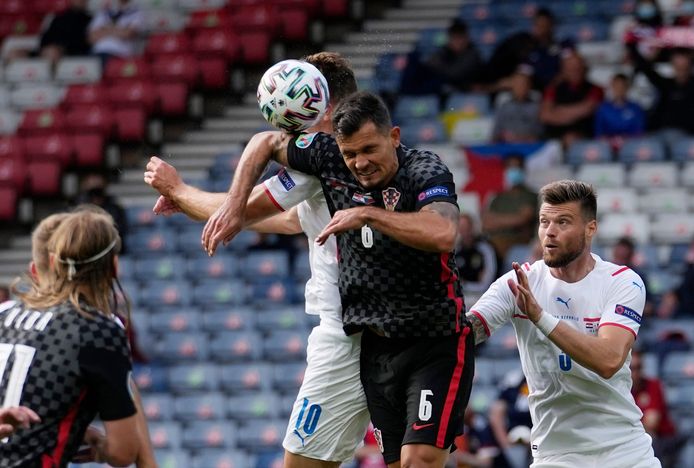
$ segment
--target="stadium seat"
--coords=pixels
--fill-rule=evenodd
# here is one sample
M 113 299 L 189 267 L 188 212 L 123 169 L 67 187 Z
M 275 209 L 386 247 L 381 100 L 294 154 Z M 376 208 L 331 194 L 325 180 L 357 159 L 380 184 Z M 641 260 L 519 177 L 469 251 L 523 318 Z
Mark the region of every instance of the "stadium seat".
M 687 213 L 689 202 L 689 195 L 685 189 L 654 189 L 645 191 L 639 198 L 639 205 L 641 210 L 648 214 L 671 213 Z M 603 192 L 601 192 L 600 197 L 603 197 Z
M 205 9 L 194 11 L 190 14 L 187 26 L 187 30 L 193 32 L 193 33 L 201 29 L 220 29 L 235 30 L 235 29 L 232 23 L 232 17 L 226 9 L 221 8 L 217 9 L 211 8 L 205 8 Z
M 209 344 L 212 357 L 219 362 L 249 361 L 259 359 L 262 354 L 262 341 L 260 335 L 255 332 L 249 331 L 226 331 L 216 334 Z
M 273 368 L 272 381 L 272 386 L 277 390 L 285 393 L 290 392 L 294 392 L 299 389 L 303 381 L 306 367 L 306 363 L 302 362 L 296 362 L 294 363 L 286 362 L 275 364 Z
M 133 79 L 131 80 L 123 80 L 115 82 L 109 86 L 108 91 L 109 100 L 113 107 L 117 109 L 134 109 L 143 109 L 148 114 L 152 113 L 156 109 L 157 103 L 157 97 L 154 84 L 149 81 Z
M 237 442 L 239 447 L 255 451 L 272 449 L 273 450 L 280 446 L 286 431 L 286 422 L 281 420 L 252 420 L 239 425 L 238 437 Z
M 593 20 L 591 21 L 584 21 L 567 23 L 559 25 L 556 33 L 557 37 L 572 39 L 579 43 L 584 42 L 603 41 L 608 39 L 609 33 L 609 25 L 603 22 Z
M 104 136 L 94 133 L 78 133 L 71 136 L 75 154 L 74 162 L 76 166 L 81 168 L 92 167 L 101 167 L 103 162 L 104 146 Z
M 241 47 L 241 58 L 245 64 L 254 65 L 260 65 L 268 63 L 270 59 L 271 34 L 267 32 L 246 32 L 241 34 L 239 38 Z
M 687 380 L 689 381 L 677 382 L 673 385 L 667 387 L 666 395 L 668 406 L 675 413 L 683 412 L 691 414 L 694 410 L 694 380 Z
M 185 33 L 156 33 L 149 36 L 145 51 L 146 54 L 153 58 L 164 58 L 179 54 L 187 54 L 191 48 L 191 44 L 189 35 Z
M 192 88 L 197 84 L 199 77 L 198 63 L 193 56 L 187 53 L 182 53 L 178 54 L 169 54 L 156 56 L 152 66 L 152 77 L 158 82 L 170 82 L 183 83 Z
M 173 399 L 171 395 L 158 393 L 148 393 L 142 396 L 142 404 L 145 415 L 148 421 L 160 421 L 169 420 L 174 416 L 174 411 Z
M 257 312 L 257 329 L 265 333 L 282 330 L 297 331 L 303 330 L 305 321 L 304 318 L 305 312 L 300 308 L 283 307 L 285 308 Z
M 684 243 L 689 241 L 694 238 L 694 217 L 680 214 L 669 213 L 667 214 L 657 214 L 651 222 L 651 230 L 654 241 L 664 243 Z
M 684 138 L 679 138 L 671 145 L 670 149 L 671 155 L 673 160 L 680 162 L 694 161 L 694 138 L 688 137 L 682 137 Z
M 12 106 L 22 110 L 28 109 L 47 108 L 53 107 L 59 104 L 62 98 L 62 93 L 59 88 L 52 84 L 21 84 L 11 92 L 11 100 Z
M 148 62 L 143 58 L 137 57 L 135 58 L 113 58 L 106 63 L 103 77 L 106 82 L 113 83 L 118 83 L 124 81 L 128 82 L 131 80 L 141 81 L 150 79 L 150 70 Z
M 28 110 L 24 112 L 19 129 L 19 134 L 27 136 L 32 135 L 45 135 L 53 133 L 60 133 L 64 131 L 66 126 L 66 121 L 64 113 L 57 108 L 49 108 L 45 109 L 38 109 Z
M 453 129 L 451 136 L 451 140 L 455 143 L 465 145 L 472 145 L 485 144 L 490 142 L 492 138 L 493 126 L 494 123 L 492 117 L 483 117 L 474 119 L 457 121 Z
M 11 135 L 15 134 L 21 119 L 21 115 L 10 109 L 0 109 L 0 136 L 5 135 Z
M 196 286 L 193 291 L 193 300 L 195 304 L 202 306 L 224 306 L 241 305 L 246 301 L 245 286 L 240 280 L 216 279 L 214 280 L 208 280 L 201 283 Z
M 583 140 L 572 143 L 568 150 L 567 159 L 568 164 L 579 165 L 587 163 L 593 163 L 608 162 L 612 160 L 612 151 L 608 142 L 604 140 Z
M 489 98 L 486 94 L 468 93 L 453 93 L 447 98 L 444 108 L 445 112 L 455 112 L 462 113 L 470 117 L 480 117 L 490 115 L 490 107 Z
M 199 451 L 193 459 L 192 464 L 192 468 L 240 468 L 251 467 L 252 462 L 246 454 L 236 450 L 232 453 L 228 450 L 218 449 L 208 449 Z
M 264 277 L 273 278 L 284 278 L 289 276 L 290 272 L 289 255 L 287 251 L 283 250 L 256 250 L 248 253 L 243 262 L 242 271 L 246 278 L 250 280 Z
M 201 333 L 189 332 L 187 333 L 181 333 L 165 335 L 156 342 L 153 348 L 153 352 L 157 358 L 167 362 L 181 362 L 202 361 L 208 359 L 210 345 L 209 345 L 205 335 Z
M 174 234 L 165 230 L 146 229 L 136 231 L 129 236 L 128 248 L 135 254 L 143 254 L 145 253 L 150 255 L 158 253 L 167 253 L 174 252 L 176 247 Z
M 143 258 L 136 260 L 135 265 L 134 276 L 137 280 L 145 282 L 148 281 L 180 279 L 185 275 L 185 265 L 183 259 L 179 257 L 166 255 L 160 256 L 150 254 L 149 258 Z
M 192 51 L 198 58 L 205 57 L 217 57 L 223 59 L 225 64 L 237 60 L 240 56 L 240 39 L 228 30 L 220 28 L 213 29 L 205 29 L 198 31 L 195 35 L 193 40 Z
M 268 390 L 272 387 L 273 380 L 273 368 L 269 364 L 262 362 L 250 363 L 224 365 L 221 370 L 220 380 L 221 386 L 224 390 L 233 394 L 248 393 L 253 393 Z
M 308 38 L 309 28 L 309 11 L 295 8 L 289 9 L 280 8 L 279 13 L 280 31 L 278 36 L 283 40 L 300 41 L 304 41 Z
M 172 391 L 178 394 L 183 394 L 205 392 L 217 390 L 219 379 L 219 371 L 215 366 L 208 364 L 193 364 L 191 365 L 177 365 L 170 368 L 168 372 L 168 379 L 169 385 Z
M 176 450 L 157 449 L 159 450 L 155 450 L 155 457 L 160 467 L 173 468 L 189 468 L 192 462 L 187 452 Z M 99 466 L 103 468 L 103 465 Z M 79 465 L 77 468 L 81 468 Z
M 202 330 L 209 332 L 252 330 L 255 328 L 257 312 L 251 309 L 235 307 L 230 307 L 226 308 L 205 310 L 202 316 Z
M 50 63 L 47 59 L 39 58 L 19 58 L 12 61 L 6 66 L 4 78 L 6 82 L 18 84 L 34 82 L 38 83 L 51 81 Z
M 180 310 L 173 308 L 174 309 L 162 312 L 155 309 L 151 316 L 151 331 L 159 334 L 170 333 L 183 333 L 197 331 L 200 327 L 200 315 L 198 311 Z
M 650 226 L 647 215 L 634 213 L 627 214 L 615 213 L 607 213 L 601 216 L 599 223 L 600 227 L 597 233 L 597 238 L 600 242 L 609 243 L 615 243 L 619 238 L 627 236 L 631 237 L 638 243 L 647 243 L 650 239 Z
M 157 102 L 159 102 L 159 114 L 165 117 L 180 117 L 185 115 L 188 109 L 188 86 L 182 82 L 176 83 L 159 83 L 155 84 Z
M 240 422 L 255 419 L 265 419 L 279 417 L 277 405 L 278 395 L 273 393 L 265 392 L 247 395 L 235 396 L 228 398 L 227 403 L 228 413 L 231 418 Z
M 526 184 L 532 189 L 539 192 L 540 188 L 549 183 L 554 181 L 566 179 L 574 179 L 573 172 L 570 166 L 566 165 L 562 165 L 553 167 L 541 169 L 537 168 L 530 169 L 526 168 Z
M 228 2 L 225 0 L 178 0 L 177 4 L 179 8 L 183 9 L 184 11 L 207 10 L 216 9 L 224 7 Z
M 67 127 L 73 132 L 86 133 L 95 133 L 108 140 L 112 136 L 114 128 L 114 120 L 113 115 L 108 106 L 91 104 L 76 104 L 71 106 L 70 110 L 66 114 Z
M 166 368 L 156 365 L 135 365 L 133 369 L 133 379 L 134 381 L 142 392 L 151 393 L 168 391 L 169 387 Z
M 629 185 L 639 189 L 662 188 L 675 187 L 677 183 L 677 175 L 678 169 L 675 163 L 671 162 L 659 162 L 657 163 L 635 163 L 632 167 L 629 177 Z
M 26 163 L 21 156 L 4 156 L 0 155 L 0 187 L 13 188 L 17 193 L 21 193 L 25 190 L 27 178 L 28 176 Z
M 470 36 L 482 50 L 488 49 L 492 49 L 498 45 L 505 37 L 506 33 L 506 27 L 497 23 L 498 24 L 490 23 L 484 24 L 479 22 L 477 25 L 473 25 L 469 32 Z
M 310 278 L 311 274 L 310 266 L 309 261 L 309 254 L 308 250 L 300 250 L 295 256 L 293 261 L 292 272 L 292 277 L 297 280 L 305 282 Z
M 37 196 L 58 196 L 61 192 L 62 164 L 58 161 L 41 160 L 43 161 L 31 161 L 27 164 L 28 184 L 28 190 L 30 194 Z
M 587 182 L 599 189 L 603 187 L 608 188 L 612 188 L 625 186 L 626 178 L 626 170 L 623 164 L 615 163 L 607 163 L 605 164 L 583 164 L 579 166 L 575 176 L 576 180 Z
M 200 73 L 200 83 L 202 88 L 211 90 L 226 89 L 229 84 L 229 71 L 227 63 L 224 58 L 216 57 L 201 57 L 198 61 L 198 65 Z
M 171 421 L 165 422 L 154 422 L 148 425 L 150 437 L 154 450 L 165 449 L 177 449 L 181 447 L 182 433 L 181 427 L 178 423 Z
M 193 257 L 188 260 L 186 269 L 188 277 L 193 280 L 218 279 L 230 278 L 239 272 L 241 262 L 239 258 L 231 253 L 223 252 L 218 252 L 213 258 L 201 256 L 199 257 Z M 200 236 L 200 227 L 195 225 L 196 234 L 199 239 Z M 197 245 L 198 249 L 201 247 Z
M 68 86 L 62 105 L 68 108 L 78 105 L 93 105 L 104 106 L 107 101 L 106 91 L 101 84 L 82 84 Z
M 191 301 L 191 287 L 186 281 L 173 279 L 169 281 L 149 281 L 140 291 L 139 303 L 143 306 L 152 308 L 161 307 L 162 305 L 169 306 L 188 306 Z
M 156 228 L 164 225 L 163 217 L 155 215 L 151 206 L 132 206 L 132 207 L 125 207 L 126 221 L 130 229 L 136 232 L 148 232 L 146 233 L 156 232 L 155 230 L 141 229 L 139 228 Z
M 118 109 L 114 111 L 115 127 L 117 138 L 124 142 L 136 142 L 141 143 L 145 138 L 146 114 L 144 108 L 131 108 L 129 109 Z
M 280 403 L 278 406 L 279 417 L 288 419 L 292 413 L 293 407 L 297 398 L 297 395 L 290 393 L 280 399 Z
M 232 423 L 224 421 L 195 421 L 186 425 L 186 429 L 183 433 L 182 445 L 186 448 L 191 449 L 214 448 L 234 448 L 236 439 L 236 428 Z
M 101 63 L 97 57 L 65 57 L 60 60 L 57 65 L 55 77 L 58 82 L 69 84 L 86 84 L 99 82 L 101 78 Z
M 56 162 L 63 168 L 67 166 L 72 162 L 74 151 L 73 142 L 66 133 L 56 132 L 47 133 L 47 134 L 27 136 L 24 140 L 25 150 L 25 154 L 29 160 L 36 161 L 45 161 Z
M 401 96 L 395 106 L 393 114 L 394 123 L 401 125 L 412 119 L 436 119 L 439 113 L 439 98 L 435 95 L 424 95 L 422 96 Z
M 266 306 L 273 306 L 291 304 L 295 295 L 295 286 L 294 282 L 288 279 L 284 280 L 279 279 L 275 280 L 267 279 L 254 281 L 249 284 L 251 293 L 249 298 L 251 303 L 259 307 Z M 300 289 L 303 291 L 303 284 Z
M 681 184 L 685 187 L 690 188 L 694 188 L 694 161 L 685 163 L 681 171 Z
M 686 255 L 689 248 L 688 243 L 678 244 L 672 245 L 669 255 L 669 259 L 668 264 L 672 267 L 679 269 L 684 268 Z
M 421 145 L 442 143 L 447 141 L 447 135 L 443 124 L 439 120 L 424 119 L 409 122 L 402 124 L 402 136 L 404 144 L 413 147 Z
M 217 420 L 224 419 L 227 413 L 226 400 L 221 393 L 204 393 L 206 394 L 187 395 L 177 397 L 175 401 L 175 418 L 181 421 L 210 420 Z
M 181 11 L 173 9 L 168 10 L 164 9 L 156 9 L 147 11 L 146 20 L 146 25 L 148 30 L 154 33 L 174 32 L 178 32 L 183 30 L 185 26 L 186 18 Z
M 407 65 L 409 59 L 407 54 L 401 53 L 386 53 L 379 56 L 374 72 L 374 87 L 373 91 L 387 93 L 395 93 L 399 90 L 402 74 Z
M 625 163 L 629 163 L 653 161 L 663 161 L 665 158 L 665 148 L 663 142 L 657 138 L 647 137 L 642 138 L 635 138 L 626 140 L 618 153 L 619 160 Z
M 636 193 L 635 189 L 626 187 L 628 188 L 606 188 L 600 189 L 598 199 L 598 213 L 602 214 L 607 213 L 631 213 L 636 212 L 639 198 Z
M 16 218 L 17 210 L 18 190 L 14 187 L 4 186 L 0 186 L 0 221 L 12 221 Z M 2 170 L 1 165 L 0 170 Z
M 665 380 L 674 383 L 688 381 L 694 378 L 694 352 L 670 352 L 665 360 L 662 370 L 662 375 Z

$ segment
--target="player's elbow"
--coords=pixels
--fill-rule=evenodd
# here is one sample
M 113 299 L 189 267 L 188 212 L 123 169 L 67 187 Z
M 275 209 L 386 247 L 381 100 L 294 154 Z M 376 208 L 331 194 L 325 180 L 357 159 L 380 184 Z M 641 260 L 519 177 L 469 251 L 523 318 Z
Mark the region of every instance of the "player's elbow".
M 613 377 L 621 368 L 623 363 L 616 359 L 605 359 L 600 368 L 596 370 L 599 376 L 605 379 L 609 379 Z
M 106 459 L 108 464 L 114 467 L 126 467 L 131 465 L 135 463 L 138 455 L 138 451 L 136 447 L 131 447 L 130 450 L 124 451 L 126 450 L 107 454 Z
M 442 229 L 438 234 L 434 236 L 436 243 L 436 250 L 440 252 L 450 252 L 455 250 L 457 235 L 457 231 L 456 226 L 451 223 L 451 225 L 446 227 L 446 229 Z

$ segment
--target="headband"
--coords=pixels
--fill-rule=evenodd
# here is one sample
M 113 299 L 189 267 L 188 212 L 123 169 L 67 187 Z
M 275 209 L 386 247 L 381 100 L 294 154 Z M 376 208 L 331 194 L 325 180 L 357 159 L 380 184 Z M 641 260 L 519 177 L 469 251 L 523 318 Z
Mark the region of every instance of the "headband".
M 95 261 L 105 256 L 114 248 L 118 241 L 118 238 L 116 238 L 103 250 L 93 256 L 83 260 L 75 260 L 71 258 L 62 259 L 56 256 L 56 260 L 61 263 L 68 265 L 68 280 L 71 281 L 76 273 L 75 265 L 80 265 L 90 263 Z

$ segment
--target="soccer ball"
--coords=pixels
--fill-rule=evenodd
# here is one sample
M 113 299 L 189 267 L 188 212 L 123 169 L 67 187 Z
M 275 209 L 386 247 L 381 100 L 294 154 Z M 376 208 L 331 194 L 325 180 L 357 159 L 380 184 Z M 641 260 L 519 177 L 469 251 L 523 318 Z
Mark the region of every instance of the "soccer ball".
M 257 98 L 260 109 L 265 119 L 272 125 L 289 133 L 298 133 L 316 124 L 324 115 L 330 99 L 327 82 L 319 70 L 309 63 L 296 60 L 285 60 L 275 64 L 266 71 L 260 80 L 257 90 Z

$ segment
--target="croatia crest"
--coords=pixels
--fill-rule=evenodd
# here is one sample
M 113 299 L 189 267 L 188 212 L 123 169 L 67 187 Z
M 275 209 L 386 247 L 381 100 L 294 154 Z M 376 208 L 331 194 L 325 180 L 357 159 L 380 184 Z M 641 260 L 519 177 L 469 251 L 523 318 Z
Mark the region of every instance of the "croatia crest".
M 390 211 L 394 211 L 401 197 L 401 193 L 396 189 L 392 187 L 390 187 L 382 191 L 383 200 L 386 210 Z

